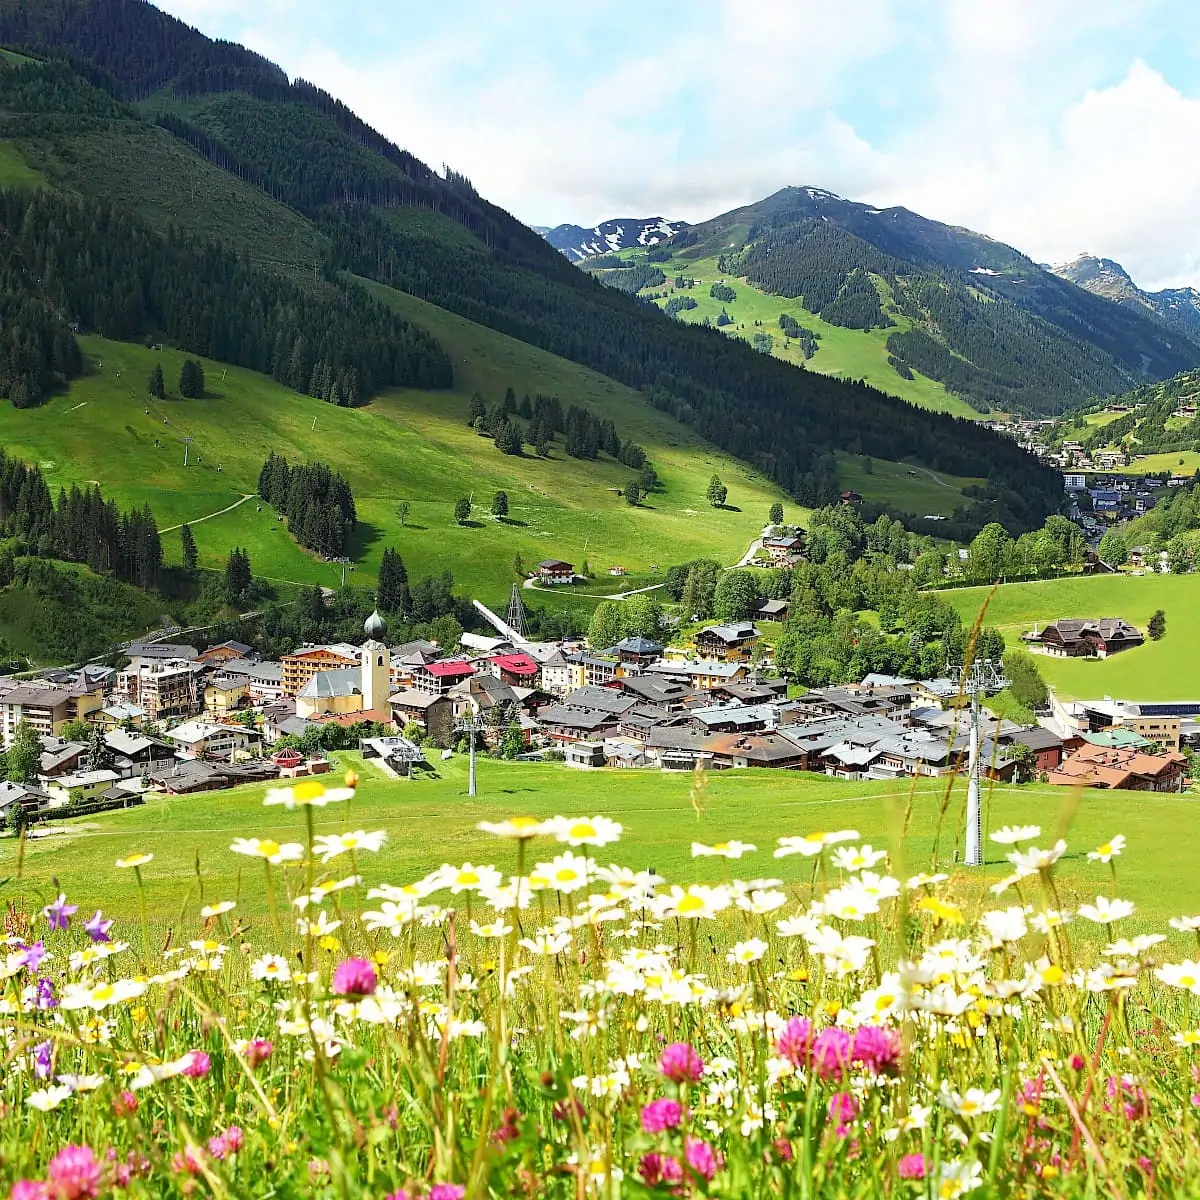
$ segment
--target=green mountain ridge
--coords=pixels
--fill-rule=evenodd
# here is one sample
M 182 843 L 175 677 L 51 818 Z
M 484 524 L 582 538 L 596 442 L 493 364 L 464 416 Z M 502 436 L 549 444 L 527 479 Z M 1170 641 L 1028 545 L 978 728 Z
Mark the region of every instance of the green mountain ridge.
M 759 202 L 692 226 L 665 243 L 654 255 L 668 275 L 698 261 L 715 261 L 717 272 L 765 294 L 793 300 L 831 324 L 864 332 L 885 331 L 888 360 L 898 382 L 918 373 L 978 409 L 1049 415 L 1200 364 L 1200 343 L 1145 308 L 1120 307 L 1043 268 L 1013 248 L 971 230 L 935 222 L 903 208 L 877 209 L 816 188 L 788 187 Z M 819 353 L 813 369 L 826 367 Z
M 834 452 L 844 450 L 887 458 L 908 458 L 952 475 L 989 480 L 962 517 L 964 530 L 997 516 L 1017 530 L 1038 524 L 1059 502 L 1057 478 L 1006 439 L 960 421 L 921 411 L 870 387 L 797 371 L 702 329 L 686 329 L 585 277 L 534 232 L 485 200 L 458 174 L 438 175 L 371 129 L 333 98 L 237 46 L 214 42 L 140 0 L 51 0 L 35 7 L 17 0 L 0 0 L 0 40 L 26 54 L 65 57 L 78 86 L 40 89 L 40 110 L 10 100 L 38 72 L 63 72 L 61 64 L 15 67 L 0 77 L 0 101 L 10 142 L 53 186 L 130 207 L 161 233 L 173 225 L 204 237 L 217 236 L 263 268 L 289 274 L 303 287 L 344 287 L 347 272 L 378 281 L 619 380 L 713 444 L 754 466 L 803 503 L 824 503 L 838 492 Z M 287 371 L 277 355 L 261 367 L 295 388 L 310 390 L 300 371 Z M 101 146 L 114 155 L 120 187 L 93 169 Z M 298 234 L 285 249 L 267 237 L 275 215 Z M 176 342 L 202 355 L 212 350 L 203 337 Z

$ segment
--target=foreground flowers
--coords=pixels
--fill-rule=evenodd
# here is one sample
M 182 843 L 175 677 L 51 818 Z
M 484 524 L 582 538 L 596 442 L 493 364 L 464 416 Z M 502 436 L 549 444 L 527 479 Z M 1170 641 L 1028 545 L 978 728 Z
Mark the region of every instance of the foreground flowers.
M 896 878 L 891 854 L 849 830 L 780 837 L 774 851 L 783 878 L 728 879 L 732 864 L 757 850 L 740 839 L 690 845 L 723 882 L 675 882 L 598 857 L 624 830 L 603 815 L 484 822 L 502 860 L 447 864 L 413 880 L 364 888 L 360 858 L 384 853 L 384 834 L 362 830 L 312 835 L 301 811 L 296 842 L 238 837 L 230 852 L 260 861 L 236 898 L 201 901 L 161 939 L 94 906 L 64 894 L 12 914 L 1 958 L 0 1024 L 7 1053 L 0 1098 L 0 1145 L 17 1200 L 120 1196 L 283 1195 L 409 1200 L 679 1196 L 1060 1196 L 1184 1194 L 1200 1169 L 1200 1108 L 1199 917 L 1177 917 L 1165 931 L 1139 931 L 1133 905 L 1116 895 L 1071 896 L 1055 880 L 1066 843 L 1039 850 L 1036 826 L 996 831 L 1014 869 L 999 906 L 980 906 L 978 889 L 936 871 Z M 352 790 L 302 784 L 270 794 L 270 804 L 302 811 L 350 797 Z M 1091 855 L 1114 883 L 1125 840 L 1117 835 Z M 346 856 L 356 865 L 327 877 L 323 865 Z

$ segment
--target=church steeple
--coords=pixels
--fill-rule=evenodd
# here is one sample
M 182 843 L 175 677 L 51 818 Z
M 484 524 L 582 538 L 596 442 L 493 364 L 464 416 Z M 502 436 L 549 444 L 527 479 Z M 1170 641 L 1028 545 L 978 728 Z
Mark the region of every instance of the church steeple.
M 390 653 L 383 640 L 387 632 L 387 622 L 376 609 L 367 619 L 363 627 L 368 639 L 361 648 L 362 694 L 364 709 L 386 711 L 388 698 L 391 693 L 390 678 Z

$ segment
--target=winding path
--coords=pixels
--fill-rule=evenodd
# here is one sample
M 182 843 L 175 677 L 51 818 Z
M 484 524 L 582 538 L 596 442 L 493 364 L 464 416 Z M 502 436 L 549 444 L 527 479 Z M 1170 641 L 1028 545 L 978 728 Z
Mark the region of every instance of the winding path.
M 257 495 L 253 493 L 244 495 L 234 503 L 220 510 L 195 519 L 158 530 L 160 535 L 180 529 L 183 524 L 194 525 L 220 516 L 232 511 Z

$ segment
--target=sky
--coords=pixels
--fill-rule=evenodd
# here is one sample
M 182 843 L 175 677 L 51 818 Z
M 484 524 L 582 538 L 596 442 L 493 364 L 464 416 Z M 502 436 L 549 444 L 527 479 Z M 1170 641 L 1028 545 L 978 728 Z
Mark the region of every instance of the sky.
M 1118 260 L 1145 289 L 1200 285 L 1200 4 L 1193 0 L 658 0 L 438 0 L 155 0 L 207 34 L 241 42 L 338 97 L 389 138 L 438 169 L 447 164 L 470 178 L 482 194 L 531 225 L 594 224 L 609 217 L 660 217 L 697 222 L 792 185 L 818 186 L 878 206 L 903 205 L 923 215 L 987 233 L 1046 263 L 1063 262 L 1085 252 Z

